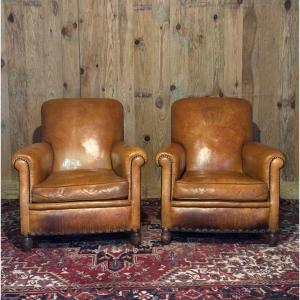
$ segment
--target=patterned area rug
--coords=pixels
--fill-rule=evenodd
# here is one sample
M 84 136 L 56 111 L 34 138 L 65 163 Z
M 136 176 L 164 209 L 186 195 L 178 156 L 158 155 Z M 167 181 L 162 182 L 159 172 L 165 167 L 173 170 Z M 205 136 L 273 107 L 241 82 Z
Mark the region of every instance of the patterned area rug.
M 177 233 L 171 245 L 163 246 L 159 243 L 160 231 L 160 210 L 158 201 L 145 201 L 142 208 L 143 242 L 138 249 L 127 242 L 128 234 L 121 234 L 63 237 L 39 237 L 37 246 L 31 252 L 25 253 L 20 250 L 19 219 L 18 202 L 11 201 L 2 201 L 2 299 L 140 299 L 144 300 L 157 299 L 298 299 L 298 201 L 281 201 L 281 228 L 279 245 L 274 248 L 267 246 L 265 234 L 225 234 Z

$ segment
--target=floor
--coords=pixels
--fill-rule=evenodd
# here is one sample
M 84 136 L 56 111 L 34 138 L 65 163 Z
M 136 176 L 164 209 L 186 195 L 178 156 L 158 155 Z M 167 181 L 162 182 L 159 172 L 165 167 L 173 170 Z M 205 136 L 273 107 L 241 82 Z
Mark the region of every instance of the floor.
M 176 233 L 171 244 L 163 247 L 160 242 L 160 208 L 159 201 L 144 201 L 142 209 L 143 243 L 138 249 L 127 242 L 128 235 L 120 233 L 114 234 L 65 237 L 40 237 L 36 246 L 31 252 L 25 253 L 20 250 L 19 218 L 18 201 L 2 200 L 2 299 L 140 299 L 144 300 L 157 299 L 298 299 L 298 201 L 281 200 L 280 240 L 278 246 L 273 248 L 268 246 L 265 234 L 226 234 Z

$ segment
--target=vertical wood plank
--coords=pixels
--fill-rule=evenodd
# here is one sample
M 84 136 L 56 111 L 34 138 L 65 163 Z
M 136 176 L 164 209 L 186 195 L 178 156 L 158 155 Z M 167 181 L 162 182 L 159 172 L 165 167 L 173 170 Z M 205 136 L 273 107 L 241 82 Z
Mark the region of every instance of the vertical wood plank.
M 7 181 L 10 181 L 12 176 L 11 171 L 11 148 L 10 125 L 9 101 L 8 88 L 8 72 L 7 63 L 8 59 L 6 46 L 5 33 L 6 29 L 5 8 L 2 2 L 1 4 L 1 90 L 2 88 L 1 95 L 1 146 L 1 178 Z
M 135 112 L 134 114 L 133 60 L 133 1 L 105 1 L 101 2 L 97 1 L 79 1 L 79 26 L 81 78 L 81 97 L 102 97 L 115 98 L 123 104 L 124 108 L 125 130 L 125 140 L 131 143 L 135 143 Z
M 124 109 L 124 137 L 126 142 L 133 144 L 135 144 L 135 120 L 134 97 L 134 49 L 133 26 L 134 28 L 133 19 L 133 2 L 129 0 L 118 0 L 118 21 L 119 56 L 118 60 L 119 64 L 119 69 L 117 89 L 117 99 L 122 102 Z
M 220 27 L 223 21 L 220 8 L 217 0 L 211 1 L 203 1 L 196 3 L 191 2 L 192 6 L 186 6 L 186 17 L 185 22 L 186 26 L 183 31 L 187 39 L 188 55 L 188 73 L 185 79 L 187 81 L 186 96 L 214 96 L 218 95 L 221 88 L 220 76 L 221 72 L 219 70 L 222 66 L 219 53 L 220 43 Z M 206 58 L 210 56 L 209 60 Z
M 254 56 L 253 56 L 255 44 L 257 37 L 256 38 L 257 26 L 257 17 L 254 6 L 254 0 L 247 0 L 247 2 L 243 4 L 243 25 L 242 48 L 242 93 L 244 97 L 253 102 L 254 92 L 254 77 L 252 65 L 252 60 L 254 60 Z M 256 109 L 254 113 L 255 117 L 257 114 Z
M 79 16 L 80 23 L 79 27 L 80 43 L 80 56 L 81 80 L 81 97 L 96 97 L 117 98 L 117 85 L 120 66 L 118 61 L 120 46 L 120 42 L 118 34 L 118 4 L 117 0 L 111 1 L 87 1 L 79 0 Z
M 99 72 L 98 67 L 101 70 L 105 67 L 100 64 L 101 59 L 100 54 L 102 51 L 104 41 L 100 44 L 101 40 L 98 35 L 98 32 L 105 29 L 100 23 L 104 18 L 98 7 L 99 1 L 95 0 L 93 1 L 79 1 L 79 41 L 80 51 L 79 49 L 80 57 L 80 72 L 81 76 L 80 83 L 81 97 L 100 97 L 102 93 L 99 84 Z
M 280 78 L 278 89 L 277 107 L 279 112 L 278 120 L 279 126 L 279 142 L 278 146 L 284 151 L 287 157 L 287 163 L 282 173 L 282 178 L 288 181 L 292 181 L 299 177 L 298 165 L 299 155 L 295 142 L 299 140 L 299 93 L 298 89 L 299 83 L 299 47 L 298 49 L 299 41 L 298 17 L 299 11 L 299 1 L 290 1 L 290 6 L 284 5 L 284 3 L 281 4 L 281 24 L 280 41 L 279 56 Z
M 78 4 L 78 0 L 70 0 L 66 1 L 62 0 L 61 3 L 61 29 L 60 27 L 61 35 L 61 41 L 63 70 L 62 73 L 63 97 L 80 97 L 80 77 L 79 54 L 79 35 L 78 30 L 79 24 L 78 15 L 79 11 Z
M 41 69 L 36 71 L 38 75 L 44 72 L 45 80 L 44 79 L 45 85 L 41 87 L 41 95 L 38 104 L 40 105 L 45 99 L 58 98 L 63 96 L 63 75 L 62 71 L 63 67 L 62 44 L 62 38 L 64 31 L 61 24 L 62 10 L 61 2 L 57 0 L 49 0 L 40 2 L 42 6 L 41 8 L 40 15 L 42 20 L 41 24 L 34 24 L 35 26 L 39 25 L 41 35 L 36 38 L 36 48 L 35 55 L 38 60 L 38 64 Z M 33 30 L 37 33 L 38 29 Z M 36 19 L 37 15 L 33 17 Z M 42 63 L 44 59 L 44 65 Z
M 29 1 L 23 1 L 24 5 L 23 11 L 24 13 L 24 20 L 23 25 L 26 30 L 24 38 L 25 49 L 25 53 L 26 75 L 26 102 L 27 112 L 26 117 L 21 114 L 17 117 L 22 118 L 26 118 L 28 122 L 27 130 L 29 135 L 26 144 L 37 142 L 40 138 L 39 128 L 41 124 L 41 106 L 48 96 L 51 98 L 51 93 L 47 92 L 52 90 L 53 83 L 56 82 L 57 75 L 52 77 L 52 69 L 56 67 L 48 64 L 50 54 L 45 44 L 47 40 L 44 39 L 44 35 L 49 36 L 45 32 L 47 25 L 47 18 L 51 15 L 47 13 L 47 5 L 51 1 L 37 1 L 33 2 Z
M 169 54 L 170 58 L 170 94 L 171 104 L 176 100 L 187 96 L 187 89 L 188 81 L 187 83 L 188 65 L 188 38 L 186 35 L 187 31 L 186 12 L 186 8 L 183 2 L 179 0 L 170 1 L 170 50 Z
M 277 89 L 280 78 L 280 72 L 278 68 L 279 50 L 279 41 L 277 35 L 280 30 L 280 22 L 277 21 L 280 19 L 280 12 L 279 5 L 269 1 L 262 2 L 258 1 L 253 1 L 253 3 L 249 2 L 249 8 L 246 7 L 244 22 L 244 30 L 250 30 L 249 36 L 256 34 L 247 40 L 253 47 L 248 54 L 242 57 L 248 61 L 243 60 L 243 67 L 247 68 L 248 75 L 244 68 L 243 76 L 246 76 L 246 83 L 242 86 L 246 88 L 243 92 L 243 97 L 252 101 L 253 108 L 254 120 L 260 129 L 262 141 L 274 146 L 278 145 L 278 113 L 276 105 Z M 246 25 L 253 21 L 253 25 L 248 28 Z M 251 66 L 249 63 L 249 58 L 251 61 Z M 268 112 L 268 117 L 265 116 Z M 246 31 L 244 35 L 248 34 Z
M 154 34 L 152 44 L 152 50 L 156 59 L 154 66 L 153 87 L 152 107 L 153 111 L 154 123 L 152 124 L 153 134 L 152 145 L 153 143 L 153 152 L 151 156 L 154 171 L 154 175 L 150 181 L 151 185 L 150 185 L 148 194 L 152 197 L 160 197 L 160 186 L 161 182 L 160 178 L 161 170 L 155 164 L 155 157 L 160 148 L 169 142 L 171 133 L 170 126 L 170 55 L 169 57 L 170 49 L 170 1 L 166 0 L 154 0 L 152 3 L 152 14 L 154 21 L 152 30 Z
M 223 92 L 223 96 L 236 97 L 242 97 L 242 68 L 243 38 L 243 3 L 239 4 L 238 1 L 234 1 L 227 4 L 225 2 L 224 11 L 224 21 L 223 25 L 224 37 L 224 65 Z
M 20 1 L 4 1 L 2 4 L 3 12 L 4 16 L 3 17 L 5 36 L 2 38 L 5 39 L 6 52 L 7 62 L 6 60 L 7 76 L 7 83 L 9 102 L 10 133 L 11 151 L 12 153 L 18 149 L 24 147 L 29 139 L 29 132 L 28 119 L 21 116 L 28 114 L 26 93 L 27 77 L 25 55 L 25 30 L 23 21 L 24 19 L 24 3 Z M 17 181 L 17 173 L 15 170 L 12 175 L 12 179 Z M 5 158 L 10 161 L 10 156 Z M 7 168 L 10 167 L 7 163 Z
M 153 91 L 154 67 L 156 63 L 152 46 L 155 38 L 154 29 L 154 22 L 152 16 L 152 0 L 144 0 L 142 1 L 134 1 L 134 41 L 135 46 L 134 51 L 134 69 L 135 109 L 136 117 L 135 121 L 136 133 L 136 140 L 137 144 L 145 148 L 148 155 L 148 163 L 142 168 L 142 193 L 145 197 L 149 197 L 151 181 L 155 178 L 156 172 L 154 164 L 154 152 L 153 139 L 155 139 L 154 135 L 153 126 L 155 120 L 153 112 Z

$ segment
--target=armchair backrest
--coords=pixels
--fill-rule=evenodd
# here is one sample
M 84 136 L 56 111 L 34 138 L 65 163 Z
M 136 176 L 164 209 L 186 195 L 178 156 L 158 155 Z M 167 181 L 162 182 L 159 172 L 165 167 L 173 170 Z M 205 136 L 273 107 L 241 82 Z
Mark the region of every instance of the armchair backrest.
M 245 142 L 252 140 L 252 108 L 250 103 L 246 100 L 235 98 L 207 98 L 187 98 L 176 101 L 172 106 L 172 141 L 180 143 L 185 148 L 186 154 L 186 169 L 189 170 L 217 171 L 222 170 L 242 172 L 242 147 Z
M 123 107 L 121 103 L 116 100 L 108 99 L 55 99 L 44 102 L 42 106 L 42 137 L 43 141 L 48 143 L 53 147 L 54 157 L 53 171 L 76 169 L 88 169 L 111 168 L 111 149 L 114 142 L 123 141 Z

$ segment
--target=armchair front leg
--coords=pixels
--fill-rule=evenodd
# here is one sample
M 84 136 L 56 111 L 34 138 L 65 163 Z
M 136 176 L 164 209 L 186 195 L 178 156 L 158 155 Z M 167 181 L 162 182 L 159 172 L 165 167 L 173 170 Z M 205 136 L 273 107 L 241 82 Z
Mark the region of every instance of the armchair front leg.
M 140 229 L 140 216 L 141 188 L 141 168 L 143 164 L 147 161 L 147 156 L 145 151 L 141 148 L 134 146 L 128 145 L 123 142 L 119 142 L 114 145 L 112 151 L 112 162 L 113 170 L 120 176 L 127 179 L 129 183 L 129 193 L 128 197 L 131 202 L 132 210 L 131 226 L 132 228 L 131 239 L 131 243 L 136 246 L 140 244 L 141 240 Z
M 161 237 L 162 243 L 166 244 L 170 243 L 171 239 L 171 235 L 170 231 L 171 225 L 171 204 L 173 192 L 173 188 L 176 180 L 180 178 L 185 168 L 185 152 L 183 148 L 180 144 L 176 143 L 172 143 L 159 151 L 156 157 L 156 161 L 157 165 L 162 167 L 162 173 L 161 178 L 162 182 L 161 199 L 161 209 L 162 231 L 162 235 Z

